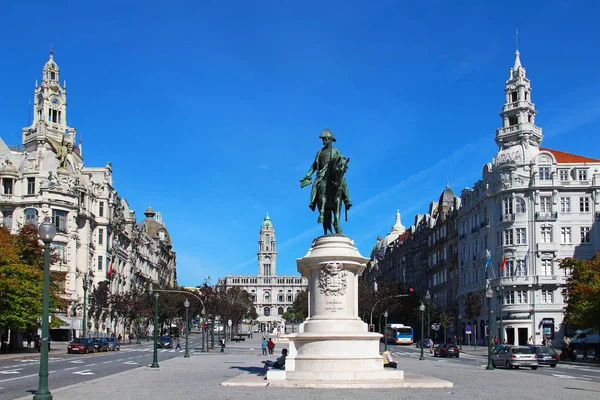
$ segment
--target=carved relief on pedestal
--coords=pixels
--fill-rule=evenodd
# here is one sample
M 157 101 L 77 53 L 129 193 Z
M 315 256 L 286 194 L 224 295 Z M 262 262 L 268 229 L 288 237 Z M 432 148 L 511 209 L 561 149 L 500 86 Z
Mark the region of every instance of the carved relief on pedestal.
M 336 296 L 345 294 L 347 286 L 347 271 L 343 269 L 343 263 L 334 262 L 326 264 L 325 268 L 321 269 L 318 281 L 318 286 L 320 290 L 320 293 L 326 296 Z

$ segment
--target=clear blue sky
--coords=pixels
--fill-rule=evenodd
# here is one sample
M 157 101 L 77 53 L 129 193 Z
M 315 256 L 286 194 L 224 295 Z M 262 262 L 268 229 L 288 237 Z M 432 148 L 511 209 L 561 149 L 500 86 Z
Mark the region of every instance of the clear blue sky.
M 600 69 L 597 20 L 600 10 L 597 2 L 504 2 L 404 1 L 108 1 L 98 2 L 66 1 L 15 1 L 4 4 L 0 46 L 3 94 L 0 98 L 0 136 L 9 144 L 16 144 L 29 117 L 28 103 L 52 43 L 69 95 L 68 123 L 83 137 L 84 162 L 91 167 L 113 162 L 115 187 L 142 219 L 146 206 L 162 212 L 178 255 L 178 280 L 181 285 L 198 285 L 209 275 L 213 281 L 227 273 L 256 274 L 255 256 L 260 225 L 267 210 L 275 226 L 279 249 L 278 273 L 296 274 L 296 258 L 303 256 L 320 230 L 308 205 L 309 188 L 300 189 L 299 183 L 321 145 L 318 137 L 322 128 L 331 128 L 344 155 L 351 158 L 347 179 L 355 207 L 343 228 L 367 257 L 378 235 L 386 235 L 394 221 L 396 209 L 401 211 L 405 227 L 411 225 L 416 213 L 426 213 L 430 201 L 438 198 L 447 181 L 456 194 L 480 178 L 483 166 L 496 152 L 494 136 L 504 98 L 504 84 L 514 60 L 516 27 L 519 31 L 519 51 L 534 90 L 532 96 L 538 111 L 537 124 L 544 129 L 544 146 L 600 159 Z

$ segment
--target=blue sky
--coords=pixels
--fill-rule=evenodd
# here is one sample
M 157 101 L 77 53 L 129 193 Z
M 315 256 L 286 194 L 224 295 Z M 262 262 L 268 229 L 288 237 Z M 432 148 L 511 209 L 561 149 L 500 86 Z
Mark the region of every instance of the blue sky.
M 302 257 L 321 230 L 308 206 L 309 188 L 300 189 L 299 183 L 321 145 L 318 136 L 324 127 L 332 130 L 342 153 L 351 159 L 347 180 L 355 207 L 343 227 L 364 256 L 368 256 L 377 236 L 387 234 L 399 208 L 405 226 L 411 225 L 416 213 L 426 213 L 429 202 L 438 198 L 447 182 L 457 194 L 480 178 L 483 166 L 497 151 L 494 138 L 504 97 L 504 84 L 514 60 L 516 28 L 519 32 L 519 51 L 533 88 L 532 98 L 539 113 L 536 122 L 544 131 L 543 146 L 600 159 L 600 67 L 597 26 L 598 2 L 541 1 L 513 3 L 437 1 L 402 2 L 398 1 L 110 1 L 92 3 L 77 1 L 50 2 L 34 1 L 10 2 L 4 6 L 0 46 L 4 96 L 0 96 L 0 137 L 9 144 L 16 144 L 27 121 L 35 79 L 39 79 L 52 42 L 62 78 L 67 80 L 69 101 L 68 122 L 83 138 L 84 164 L 103 167 L 108 160 L 113 163 L 115 187 L 142 219 L 148 205 L 161 212 L 178 254 L 178 282 L 183 285 L 199 285 L 210 275 L 213 281 L 227 273 L 255 274 L 259 227 L 267 210 L 274 224 L 278 242 L 278 274 L 296 274 L 296 258 Z

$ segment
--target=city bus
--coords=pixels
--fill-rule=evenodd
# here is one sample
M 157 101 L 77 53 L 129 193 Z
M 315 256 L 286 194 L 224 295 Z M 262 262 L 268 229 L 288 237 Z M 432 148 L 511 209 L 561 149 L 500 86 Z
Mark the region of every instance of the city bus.
M 384 338 L 388 343 L 399 344 L 404 344 L 409 345 L 413 344 L 413 328 L 402 324 L 387 324 L 386 329 L 384 334 Z

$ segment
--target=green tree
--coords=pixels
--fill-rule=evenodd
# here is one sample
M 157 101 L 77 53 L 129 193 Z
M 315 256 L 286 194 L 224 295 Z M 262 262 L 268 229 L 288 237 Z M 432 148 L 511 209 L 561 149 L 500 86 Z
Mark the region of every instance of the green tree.
M 560 263 L 561 268 L 571 272 L 563 291 L 563 295 L 567 304 L 563 321 L 563 325 L 576 329 L 595 328 L 600 330 L 600 252 L 599 250 L 591 260 L 582 260 L 574 258 L 564 258 Z
M 253 305 L 253 303 L 247 291 L 235 286 L 225 291 L 220 291 L 218 296 L 217 307 L 219 314 L 224 322 L 231 320 L 235 330 L 250 310 Z

